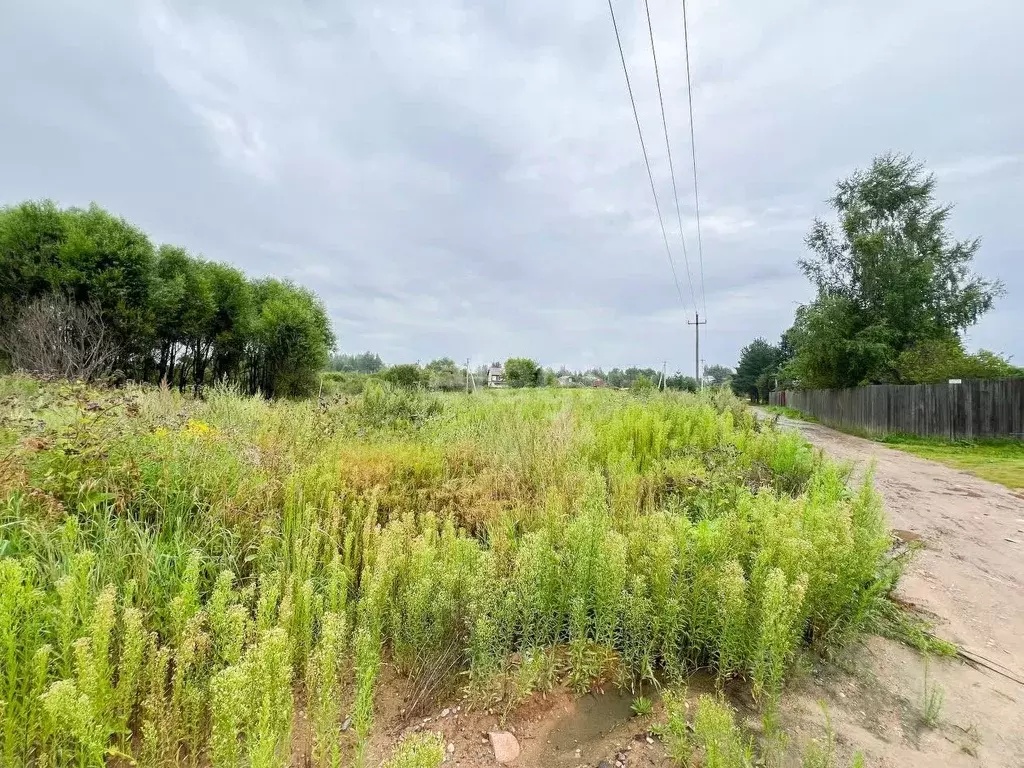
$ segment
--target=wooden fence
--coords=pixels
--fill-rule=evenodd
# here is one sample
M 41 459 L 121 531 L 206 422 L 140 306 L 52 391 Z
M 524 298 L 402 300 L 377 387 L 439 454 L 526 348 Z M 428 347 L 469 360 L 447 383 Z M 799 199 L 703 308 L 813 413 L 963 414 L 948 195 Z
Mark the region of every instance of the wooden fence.
M 823 423 L 840 429 L 859 430 L 878 436 L 893 433 L 901 433 L 950 439 L 965 439 L 1007 437 L 1024 438 L 1024 379 L 995 379 L 991 380 L 965 380 L 960 383 L 905 385 L 876 385 L 840 390 L 793 390 L 771 392 L 769 400 L 770 404 L 787 406 L 814 416 Z

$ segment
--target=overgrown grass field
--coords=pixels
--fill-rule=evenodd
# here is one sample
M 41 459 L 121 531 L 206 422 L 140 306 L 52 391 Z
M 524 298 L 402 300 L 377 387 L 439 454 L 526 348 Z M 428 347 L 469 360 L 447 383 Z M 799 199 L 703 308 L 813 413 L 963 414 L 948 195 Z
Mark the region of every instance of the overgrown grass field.
M 464 688 L 475 702 L 512 702 L 560 680 L 582 691 L 597 683 L 679 682 L 698 668 L 746 684 L 762 704 L 775 700 L 798 649 L 836 647 L 858 632 L 896 576 L 886 557 L 890 542 L 879 500 L 869 484 L 851 493 L 842 470 L 814 454 L 797 433 L 774 430 L 730 395 L 635 395 L 604 391 L 530 391 L 437 396 L 374 385 L 345 403 L 271 402 L 213 390 L 201 402 L 157 389 L 105 391 L 6 377 L 0 384 L 0 761 L 12 766 L 100 766 L 113 757 L 143 765 L 282 766 L 309 758 L 317 766 L 362 765 L 374 720 L 374 700 L 384 663 L 413 679 L 426 699 Z M 308 713 L 312 739 L 304 755 L 291 742 L 299 708 Z M 412 744 L 422 757 L 394 764 L 435 765 L 442 755 L 437 743 Z

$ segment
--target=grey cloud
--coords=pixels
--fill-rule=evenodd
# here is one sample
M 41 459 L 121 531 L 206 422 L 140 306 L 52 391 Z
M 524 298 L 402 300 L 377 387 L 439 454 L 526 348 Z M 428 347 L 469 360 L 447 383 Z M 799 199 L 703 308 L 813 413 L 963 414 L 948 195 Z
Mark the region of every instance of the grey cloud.
M 71 205 L 96 200 L 154 234 L 258 274 L 288 275 L 317 289 L 326 300 L 345 350 L 374 349 L 390 360 L 473 356 L 476 362 L 529 353 L 552 365 L 692 365 L 692 337 L 671 282 L 605 4 L 579 0 L 473 4 L 455 0 L 358 3 L 200 3 L 151 0 L 90 7 L 52 1 L 11 7 L 0 30 L 0 65 L 17 74 L 0 109 L 0 202 L 46 196 Z M 1024 357 L 1019 339 L 1024 313 L 1014 299 L 1024 288 L 1021 218 L 1011 207 L 1024 190 L 1023 109 L 1010 97 L 1024 85 L 1013 32 L 1024 20 L 1024 11 L 1012 2 L 990 2 L 985 12 L 955 4 L 790 0 L 767 4 L 693 2 L 690 24 L 708 314 L 706 359 L 730 363 L 753 335 L 778 336 L 810 291 L 794 265 L 812 217 L 823 214 L 835 180 L 887 149 L 912 151 L 938 172 L 940 197 L 957 202 L 952 224 L 959 235 L 984 237 L 978 269 L 1006 281 L 1010 296 L 970 334 L 971 343 Z M 692 198 L 680 14 L 676 1 L 654 0 L 652 6 L 691 270 L 699 302 L 700 284 Z M 686 304 L 693 312 L 675 218 L 642 6 L 617 0 L 616 7 Z

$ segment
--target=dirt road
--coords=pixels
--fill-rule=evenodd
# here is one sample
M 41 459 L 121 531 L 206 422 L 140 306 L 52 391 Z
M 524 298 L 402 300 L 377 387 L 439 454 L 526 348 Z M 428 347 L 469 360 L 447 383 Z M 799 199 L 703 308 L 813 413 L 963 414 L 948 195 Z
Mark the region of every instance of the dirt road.
M 924 546 L 901 582 L 897 593 L 933 619 L 937 633 L 986 663 L 977 667 L 957 661 L 930 661 L 927 674 L 944 688 L 945 696 L 938 727 L 929 730 L 920 723 L 926 663 L 918 655 L 893 642 L 873 637 L 867 644 L 867 652 L 851 655 L 849 680 L 811 681 L 797 688 L 789 705 L 793 719 L 814 722 L 813 709 L 799 700 L 820 692 L 826 697 L 839 740 L 864 749 L 868 765 L 935 767 L 941 765 L 1024 766 L 1024 499 L 1005 488 L 969 474 L 815 424 L 781 419 L 782 425 L 800 430 L 810 442 L 838 460 L 853 462 L 855 476 L 874 466 L 876 486 L 883 496 L 892 527 L 904 540 L 920 539 Z

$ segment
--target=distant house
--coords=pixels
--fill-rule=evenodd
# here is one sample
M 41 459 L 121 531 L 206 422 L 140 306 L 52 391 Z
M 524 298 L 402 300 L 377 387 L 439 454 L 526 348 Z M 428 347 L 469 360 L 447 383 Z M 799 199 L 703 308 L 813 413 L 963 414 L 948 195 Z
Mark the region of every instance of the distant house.
M 487 375 L 487 387 L 494 388 L 501 388 L 505 387 L 505 379 L 503 367 L 499 365 L 493 365 L 488 368 Z
M 558 382 L 561 387 L 573 387 L 577 386 L 574 376 L 569 375 L 558 376 Z

